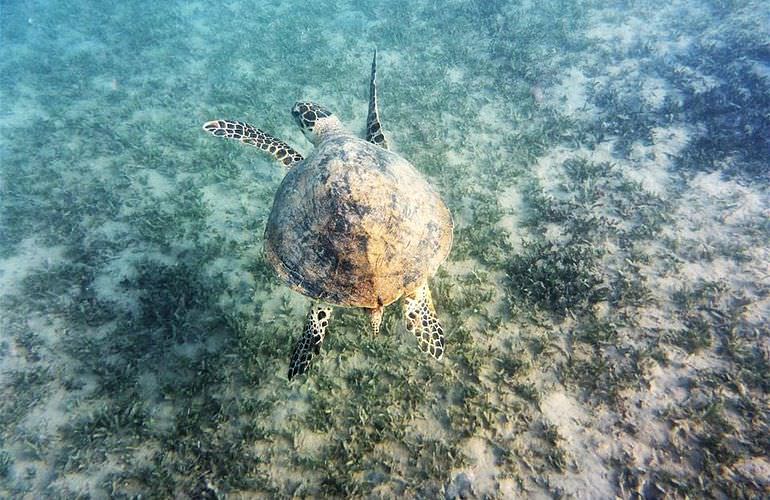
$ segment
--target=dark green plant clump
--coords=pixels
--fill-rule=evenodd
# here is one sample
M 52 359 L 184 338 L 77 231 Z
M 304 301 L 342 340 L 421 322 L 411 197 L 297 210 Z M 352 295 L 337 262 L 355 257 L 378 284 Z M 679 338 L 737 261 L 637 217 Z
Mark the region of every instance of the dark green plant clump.
M 603 282 L 603 278 L 597 266 L 596 260 L 600 255 L 600 251 L 586 244 L 577 244 L 566 247 L 560 247 L 552 242 L 526 244 L 524 253 L 512 258 L 508 267 L 508 279 L 509 290 L 513 296 L 548 310 L 559 316 L 580 314 L 604 298 L 605 290 L 600 286 Z
M 742 33 L 737 40 L 700 40 L 698 48 L 681 61 L 718 77 L 720 83 L 703 92 L 694 92 L 690 87 L 690 82 L 673 68 L 669 77 L 685 96 L 683 107 L 686 111 L 688 121 L 701 124 L 707 129 L 682 154 L 678 161 L 680 168 L 697 171 L 702 170 L 710 171 L 726 166 L 725 175 L 768 179 L 767 159 L 770 148 L 770 87 L 765 79 L 757 73 L 753 62 L 754 58 L 767 58 L 767 43 Z
M 11 455 L 5 450 L 0 450 L 0 478 L 5 478 L 8 474 L 13 463 L 13 459 Z

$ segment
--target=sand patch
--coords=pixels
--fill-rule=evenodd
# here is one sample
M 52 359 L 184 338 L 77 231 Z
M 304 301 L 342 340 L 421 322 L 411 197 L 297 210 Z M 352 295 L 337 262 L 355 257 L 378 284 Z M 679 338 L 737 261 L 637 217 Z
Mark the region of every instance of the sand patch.
M 472 485 L 473 491 L 476 495 L 483 496 L 492 494 L 496 491 L 497 485 L 495 474 L 496 468 L 495 459 L 493 451 L 486 440 L 479 438 L 470 438 L 465 441 L 462 448 L 467 456 L 473 463 L 469 470 L 465 471 Z
M 47 247 L 43 245 L 34 237 L 27 237 L 18 244 L 18 252 L 11 256 L 0 260 L 0 295 L 15 293 L 17 285 L 36 268 L 51 268 L 64 261 L 65 246 L 59 246 Z
M 657 194 L 665 194 L 669 189 L 672 178 L 669 172 L 674 166 L 676 159 L 698 133 L 693 127 L 683 126 L 673 126 L 669 127 L 656 127 L 652 129 L 652 144 L 648 145 L 636 141 L 632 146 L 629 157 L 633 164 L 625 166 L 624 172 L 627 177 L 641 184 L 645 190 Z
M 555 86 L 545 91 L 545 97 L 543 103 L 557 110 L 562 114 L 577 118 L 590 119 L 598 114 L 598 110 L 594 105 L 589 102 L 587 88 L 592 81 L 584 74 L 582 70 L 576 67 L 573 67 L 566 71 L 560 82 Z
M 563 439 L 562 445 L 568 453 L 568 461 L 576 464 L 578 472 L 566 471 L 562 475 L 551 476 L 551 480 L 564 490 L 566 494 L 573 495 L 577 498 L 611 498 L 614 494 L 612 470 L 605 462 L 612 452 L 611 436 L 604 435 L 597 432 L 596 422 L 591 418 L 577 400 L 564 392 L 556 391 L 545 397 L 540 406 L 545 418 L 558 429 L 559 434 Z

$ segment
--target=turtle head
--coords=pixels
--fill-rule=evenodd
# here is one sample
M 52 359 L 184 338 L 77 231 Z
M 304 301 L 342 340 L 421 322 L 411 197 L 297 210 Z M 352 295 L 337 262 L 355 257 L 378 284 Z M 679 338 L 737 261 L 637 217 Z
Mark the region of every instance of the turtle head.
M 292 115 L 305 136 L 312 144 L 317 145 L 322 139 L 327 134 L 344 130 L 341 121 L 330 111 L 326 108 L 318 104 L 307 101 L 296 102 L 292 109 Z

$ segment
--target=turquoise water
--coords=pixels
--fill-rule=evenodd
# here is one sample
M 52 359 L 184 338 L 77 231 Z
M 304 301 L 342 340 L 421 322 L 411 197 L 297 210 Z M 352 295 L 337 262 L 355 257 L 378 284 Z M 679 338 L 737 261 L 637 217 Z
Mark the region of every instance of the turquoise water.
M 113 2 L 76 2 L 0 2 L 0 496 L 14 498 L 418 497 L 754 498 L 769 495 L 770 251 L 770 9 L 766 2 L 481 2 Z M 205 120 L 228 118 L 250 122 L 308 154 L 313 150 L 289 115 L 294 101 L 311 99 L 331 108 L 354 133 L 365 132 L 371 52 L 377 47 L 381 120 L 390 145 L 428 178 L 454 214 L 455 238 L 451 254 L 430 285 L 446 335 L 446 356 L 438 362 L 422 354 L 405 328 L 399 303 L 386 309 L 382 334 L 373 339 L 363 312 L 337 308 L 321 352 L 307 376 L 287 381 L 287 365 L 310 303 L 277 280 L 262 252 L 264 226 L 284 170 L 254 149 L 211 137 L 200 129 Z

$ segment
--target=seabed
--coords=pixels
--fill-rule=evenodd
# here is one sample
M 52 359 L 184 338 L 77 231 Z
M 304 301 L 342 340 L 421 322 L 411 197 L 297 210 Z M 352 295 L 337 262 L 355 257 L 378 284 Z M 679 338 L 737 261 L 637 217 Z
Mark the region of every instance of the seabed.
M 0 466 L 0 496 L 11 498 L 273 498 L 284 497 L 453 498 L 760 498 L 770 494 L 770 3 L 762 1 L 653 1 L 337 2 L 110 2 L 4 2 L 0 7 Z M 261 252 L 264 225 L 283 171 L 256 151 L 209 137 L 199 127 L 213 118 L 241 118 L 308 152 L 310 148 L 288 112 L 295 99 L 313 99 L 334 110 L 351 129 L 363 132 L 367 109 L 369 63 L 374 46 L 379 49 L 378 82 L 383 125 L 391 145 L 429 178 L 453 212 L 456 228 L 453 252 L 430 286 L 447 334 L 447 356 L 439 363 L 420 353 L 404 327 L 399 306 L 387 309 L 381 336 L 370 337 L 366 315 L 337 308 L 322 352 L 307 377 L 287 381 L 287 363 L 309 302 L 278 282 Z

